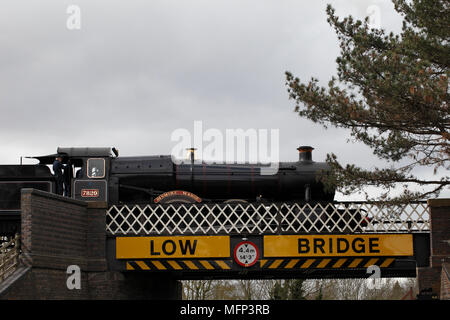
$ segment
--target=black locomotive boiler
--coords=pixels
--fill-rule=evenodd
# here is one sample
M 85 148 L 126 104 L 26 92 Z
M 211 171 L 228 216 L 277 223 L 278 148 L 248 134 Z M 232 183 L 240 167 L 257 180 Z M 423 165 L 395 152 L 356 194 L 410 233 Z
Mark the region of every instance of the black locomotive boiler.
M 171 156 L 162 156 L 120 157 L 116 148 L 58 148 L 57 154 L 39 157 L 34 157 L 43 165 L 51 164 L 57 156 L 61 156 L 68 172 L 67 176 L 70 181 L 67 185 L 73 198 L 88 201 L 105 201 L 111 204 L 159 203 L 178 202 L 223 202 L 288 201 L 334 201 L 334 192 L 325 192 L 323 185 L 317 179 L 318 174 L 329 170 L 326 163 L 313 162 L 311 154 L 313 147 L 299 147 L 299 160 L 295 162 L 280 162 L 276 173 L 272 175 L 261 174 L 262 165 L 254 164 L 218 164 L 195 161 L 191 152 L 192 158 L 177 164 L 173 162 Z

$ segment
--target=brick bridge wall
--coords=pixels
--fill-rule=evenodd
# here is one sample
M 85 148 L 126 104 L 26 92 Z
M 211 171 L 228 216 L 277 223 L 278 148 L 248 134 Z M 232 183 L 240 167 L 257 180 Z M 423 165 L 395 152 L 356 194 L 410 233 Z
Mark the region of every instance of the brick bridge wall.
M 448 267 L 450 260 L 450 199 L 433 199 L 428 201 L 430 213 L 431 227 L 430 239 L 431 243 L 430 246 L 431 251 L 430 262 L 430 267 L 417 268 L 417 276 L 419 287 L 419 291 L 432 288 L 433 293 L 437 294 L 438 298 L 444 298 L 445 292 L 441 293 L 441 280 L 445 271 L 443 269 L 445 263 Z
M 21 246 L 22 250 L 21 259 L 21 268 L 0 285 L 0 299 L 181 299 L 181 285 L 178 281 L 167 278 L 153 278 L 146 274 L 110 272 L 107 265 L 105 244 L 106 240 L 105 224 L 106 208 L 106 203 L 88 203 L 32 189 L 23 189 L 21 203 L 22 212 L 21 223 Z M 67 269 L 71 264 L 79 267 L 81 271 L 81 289 L 68 289 L 66 283 L 69 276 Z

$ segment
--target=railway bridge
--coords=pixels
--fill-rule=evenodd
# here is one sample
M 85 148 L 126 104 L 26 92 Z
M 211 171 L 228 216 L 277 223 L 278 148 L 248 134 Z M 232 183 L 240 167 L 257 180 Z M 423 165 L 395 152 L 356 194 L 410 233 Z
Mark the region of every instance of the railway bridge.
M 181 299 L 181 279 L 244 279 L 418 277 L 419 289 L 432 291 L 439 298 L 449 298 L 445 288 L 450 252 L 449 238 L 450 214 L 450 199 L 438 199 L 401 205 L 361 202 L 304 203 L 294 202 L 242 204 L 147 204 L 109 207 L 103 202 L 84 202 L 32 189 L 22 189 L 21 208 L 21 235 L 3 244 L 0 265 L 0 299 Z

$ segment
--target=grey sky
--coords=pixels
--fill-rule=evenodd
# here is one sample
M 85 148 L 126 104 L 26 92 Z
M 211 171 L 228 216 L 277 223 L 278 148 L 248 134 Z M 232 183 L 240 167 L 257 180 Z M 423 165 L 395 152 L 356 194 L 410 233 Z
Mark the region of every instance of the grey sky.
M 370 5 L 379 5 L 382 27 L 396 31 L 400 30 L 401 20 L 388 0 L 268 1 L 167 1 L 60 1 L 33 1 L 3 0 L 0 5 L 0 147 L 0 163 L 17 163 L 20 156 L 55 153 L 57 146 L 116 146 L 122 155 L 169 154 L 174 144 L 169 136 L 177 128 L 193 129 L 194 120 L 202 120 L 205 129 L 250 128 L 280 129 L 280 159 L 288 162 L 296 159 L 298 145 L 311 145 L 315 147 L 313 158 L 323 162 L 327 153 L 334 152 L 345 163 L 353 163 L 367 167 L 383 164 L 372 155 L 370 149 L 360 144 L 347 144 L 348 131 L 323 128 L 297 116 L 293 111 L 293 101 L 289 101 L 284 81 L 284 72 L 288 70 L 305 80 L 313 76 L 326 83 L 336 70 L 335 60 L 339 52 L 338 42 L 333 30 L 326 21 L 325 6 L 330 2 L 341 16 L 351 14 L 362 19 Z M 73 3 L 81 8 L 81 30 L 66 29 L 67 7 Z

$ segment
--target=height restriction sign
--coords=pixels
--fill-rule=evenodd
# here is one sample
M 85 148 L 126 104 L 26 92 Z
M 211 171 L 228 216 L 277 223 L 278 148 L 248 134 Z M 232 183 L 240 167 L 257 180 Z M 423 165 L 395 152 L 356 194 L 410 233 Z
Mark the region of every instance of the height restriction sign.
M 255 264 L 257 261 L 259 257 L 259 251 L 257 247 L 253 242 L 249 241 L 243 241 L 239 243 L 238 243 L 234 250 L 234 258 L 236 262 L 240 265 L 244 267 L 249 267 Z

